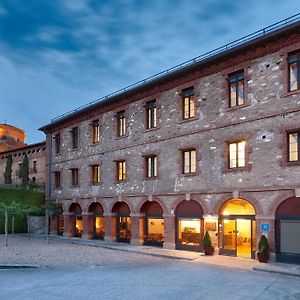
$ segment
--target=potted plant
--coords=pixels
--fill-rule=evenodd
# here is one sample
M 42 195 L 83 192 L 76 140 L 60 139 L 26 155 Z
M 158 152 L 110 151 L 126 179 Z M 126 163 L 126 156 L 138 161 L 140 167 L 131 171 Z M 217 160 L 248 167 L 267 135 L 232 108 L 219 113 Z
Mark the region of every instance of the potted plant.
M 203 250 L 206 256 L 207 255 L 213 255 L 214 251 L 214 247 L 212 245 L 211 238 L 208 232 L 209 231 L 206 231 L 204 236 L 203 239 Z
M 269 259 L 269 244 L 267 239 L 266 236 L 262 235 L 259 242 L 258 246 L 258 250 L 257 255 L 259 262 L 266 263 Z

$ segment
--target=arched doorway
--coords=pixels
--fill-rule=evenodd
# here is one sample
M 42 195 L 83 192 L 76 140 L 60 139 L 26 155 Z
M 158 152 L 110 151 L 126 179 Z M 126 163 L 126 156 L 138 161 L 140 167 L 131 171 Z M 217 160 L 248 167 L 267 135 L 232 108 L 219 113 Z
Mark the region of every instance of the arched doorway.
M 124 202 L 118 202 L 113 206 L 112 213 L 116 214 L 116 241 L 121 242 L 130 243 L 131 237 L 131 224 L 130 209 L 128 205 Z
M 256 246 L 256 231 L 255 210 L 251 203 L 243 199 L 230 199 L 222 205 L 219 211 L 219 244 L 220 254 L 232 256 L 236 256 L 250 258 L 255 258 Z
M 70 217 L 72 218 L 73 234 L 76 237 L 81 237 L 83 232 L 83 228 L 82 211 L 81 206 L 77 203 L 72 203 L 69 209 L 69 212 L 72 213 Z
M 300 263 L 300 197 L 291 197 L 282 202 L 278 207 L 276 211 L 275 226 L 276 255 L 277 260 L 280 261 L 296 263 Z
M 176 249 L 183 250 L 198 251 L 202 251 L 203 227 L 203 209 L 201 205 L 197 202 L 193 200 L 185 201 L 180 202 L 175 211 L 176 223 Z
M 144 230 L 144 244 L 147 245 L 159 246 L 163 247 L 164 237 L 164 229 L 163 210 L 159 203 L 155 201 L 152 202 L 148 201 L 142 205 L 141 209 L 141 213 L 145 215 Z
M 91 226 L 92 237 L 95 239 L 104 239 L 105 231 L 105 224 L 103 214 L 104 211 L 102 205 L 98 202 L 93 202 L 89 207 L 89 208 L 88 212 L 93 214 L 89 216 L 89 226 Z
M 57 213 L 57 230 L 58 228 L 57 233 L 59 235 L 63 235 L 64 231 L 64 222 L 63 209 L 61 205 L 59 205 Z

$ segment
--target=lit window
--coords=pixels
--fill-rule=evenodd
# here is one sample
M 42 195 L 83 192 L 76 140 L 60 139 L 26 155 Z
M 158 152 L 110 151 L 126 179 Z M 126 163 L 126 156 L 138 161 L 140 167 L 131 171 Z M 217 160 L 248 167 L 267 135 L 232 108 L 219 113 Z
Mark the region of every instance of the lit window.
M 92 182 L 93 184 L 97 184 L 100 183 L 101 179 L 101 170 L 99 165 L 93 165 L 92 168 Z
M 73 187 L 75 187 L 79 185 L 79 170 L 76 168 L 72 169 L 71 170 L 71 183 Z
M 229 76 L 229 107 L 234 107 L 242 105 L 245 103 L 244 90 L 244 74 L 243 72 L 239 72 Z
M 229 168 L 236 168 L 245 167 L 245 148 L 246 142 L 244 141 L 239 141 L 241 142 L 230 143 L 229 146 Z
M 55 172 L 54 173 L 54 182 L 55 188 L 60 188 L 61 186 L 61 172 L 57 171 Z
M 183 110 L 183 119 L 189 119 L 195 117 L 195 104 L 194 93 L 194 89 L 192 88 L 187 89 L 182 91 Z
M 300 132 L 293 132 L 295 133 L 290 133 L 288 134 L 289 150 L 289 161 L 299 161 L 300 159 L 299 160 L 300 142 Z
M 146 115 L 147 129 L 157 128 L 157 112 L 156 101 L 154 100 L 146 103 Z
M 157 177 L 157 156 L 149 156 L 147 157 L 146 158 L 146 166 L 147 174 L 147 178 Z
M 126 161 L 117 161 L 117 177 L 118 181 L 125 181 L 126 179 Z
M 78 127 L 74 127 L 71 132 L 72 140 L 72 148 L 74 149 L 78 148 L 79 138 L 78 131 Z
M 123 111 L 121 111 L 117 113 L 117 123 L 118 137 L 121 137 L 126 135 L 126 121 L 125 110 Z
M 185 174 L 192 173 L 196 172 L 196 151 L 195 149 L 191 149 L 189 150 L 184 150 L 183 153 L 183 173 Z
M 100 139 L 100 130 L 99 121 L 97 120 L 92 122 L 92 143 L 95 144 L 99 143 Z
M 300 89 L 300 52 L 297 53 L 288 57 L 289 79 L 289 91 L 293 91 L 298 90 Z

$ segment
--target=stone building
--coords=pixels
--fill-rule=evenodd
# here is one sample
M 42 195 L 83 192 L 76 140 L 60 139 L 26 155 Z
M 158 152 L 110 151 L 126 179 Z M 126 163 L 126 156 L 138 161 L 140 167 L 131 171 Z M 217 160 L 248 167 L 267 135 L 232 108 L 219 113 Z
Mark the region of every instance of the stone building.
M 0 124 L 0 152 L 6 151 L 26 146 L 25 141 L 25 131 L 21 129 L 11 125 L 5 124 Z
M 209 231 L 219 254 L 254 258 L 258 240 L 263 233 L 268 237 L 274 258 L 299 261 L 300 251 L 300 130 L 300 24 L 298 20 L 291 18 L 175 68 L 125 89 L 58 118 L 41 128 L 47 135 L 48 160 L 47 200 L 60 204 L 62 214 L 51 218 L 51 233 L 86 238 L 104 238 L 105 240 L 155 245 L 172 248 L 202 251 L 202 238 L 205 231 Z
M 19 175 L 20 166 L 23 160 L 24 155 L 27 155 L 29 163 L 29 177 L 30 183 L 37 184 L 41 186 L 42 189 L 45 185 L 46 177 L 46 142 L 42 142 L 34 144 L 28 145 L 12 150 L 0 152 L 0 185 L 5 185 L 4 175 L 5 169 L 7 162 L 8 157 L 11 156 L 12 158 L 12 186 L 19 186 L 22 184 L 22 180 Z

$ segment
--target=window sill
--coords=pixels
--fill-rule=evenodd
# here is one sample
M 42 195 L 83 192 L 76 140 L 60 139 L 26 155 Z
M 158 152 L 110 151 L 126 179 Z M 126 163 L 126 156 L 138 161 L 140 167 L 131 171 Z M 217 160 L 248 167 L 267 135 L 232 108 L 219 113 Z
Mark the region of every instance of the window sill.
M 90 183 L 90 186 L 93 186 L 91 187 L 95 186 L 99 186 L 103 183 L 101 182 L 97 183 Z
M 100 144 L 100 142 L 96 142 L 98 143 L 92 143 L 91 142 L 90 147 L 92 147 L 96 146 Z
M 248 165 L 244 167 L 228 168 L 228 167 L 224 169 L 223 173 L 237 173 L 242 172 L 249 171 L 251 170 L 251 166 L 249 165 Z
M 118 184 L 125 183 L 129 180 L 126 179 L 124 180 L 117 180 L 116 183 Z
M 298 161 L 286 161 L 281 164 L 282 166 L 291 167 L 296 166 L 300 166 L 300 160 Z
M 156 127 L 154 128 L 144 129 L 143 133 L 144 131 L 144 133 L 149 132 L 151 132 L 159 129 L 161 127 Z
M 149 181 L 153 180 L 157 180 L 158 178 L 158 176 L 154 176 L 152 177 L 144 177 L 144 180 L 148 180 L 146 181 L 151 180 Z
M 246 101 L 246 103 L 242 105 L 238 105 L 234 107 L 226 107 L 225 110 L 226 112 L 230 112 L 235 111 L 240 109 L 249 107 L 250 105 L 250 103 L 247 103 Z
M 300 93 L 300 89 L 290 92 L 287 92 L 282 95 L 281 94 L 281 98 L 284 98 L 289 97 L 295 95 L 299 95 Z
M 194 172 L 190 173 L 181 173 L 180 172 L 179 177 L 191 177 L 200 175 L 200 173 L 198 172 Z
M 182 120 L 177 122 L 178 124 L 182 124 L 194 121 L 199 119 L 199 117 L 197 116 L 194 117 L 186 119 L 182 119 Z
M 79 188 L 80 186 L 81 185 L 77 185 L 75 186 L 71 186 L 71 188 Z
M 119 140 L 129 137 L 128 136 L 130 135 L 127 134 L 122 136 L 118 136 L 114 139 Z

